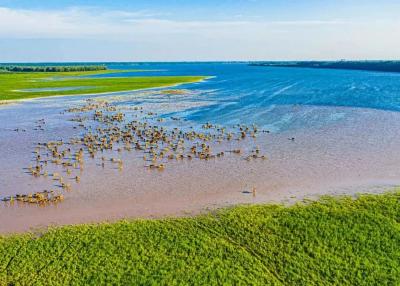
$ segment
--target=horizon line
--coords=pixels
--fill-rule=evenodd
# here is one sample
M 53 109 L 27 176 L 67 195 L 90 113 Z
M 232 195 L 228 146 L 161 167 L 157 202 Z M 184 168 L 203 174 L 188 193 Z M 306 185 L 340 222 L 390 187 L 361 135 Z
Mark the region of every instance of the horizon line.
M 0 65 L 9 64 L 50 64 L 55 63 L 59 64 L 63 64 L 92 63 L 102 63 L 106 64 L 119 63 L 166 63 L 244 63 L 267 62 L 338 62 L 342 61 L 355 62 L 381 62 L 385 61 L 390 62 L 395 62 L 400 61 L 400 59 L 326 59 L 318 60 L 314 59 L 304 60 L 305 59 L 297 60 L 291 60 L 285 59 L 287 60 L 172 60 L 158 61 L 152 60 L 128 61 L 90 61 L 92 60 L 86 61 L 12 61 L 0 62 Z

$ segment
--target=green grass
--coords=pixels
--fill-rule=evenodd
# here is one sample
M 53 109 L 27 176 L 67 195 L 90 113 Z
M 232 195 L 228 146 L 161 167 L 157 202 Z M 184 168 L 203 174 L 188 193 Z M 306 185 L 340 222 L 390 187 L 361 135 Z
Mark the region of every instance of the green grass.
M 14 100 L 59 95 L 95 94 L 97 93 L 127 91 L 145 88 L 160 87 L 169 86 L 181 83 L 185 83 L 198 81 L 205 78 L 200 76 L 164 76 L 130 77 L 108 77 L 96 78 L 80 77 L 82 76 L 113 73 L 122 71 L 105 70 L 107 71 L 77 72 L 60 72 L 54 73 L 38 72 L 16 73 L 8 72 L 0 73 L 0 101 L 5 100 Z M 83 87 L 84 85 L 85 89 L 57 91 L 21 92 L 21 90 L 29 89 L 48 88 Z
M 0 284 L 31 285 L 191 285 L 298 285 L 400 285 L 400 192 L 381 195 L 362 195 L 356 200 L 345 197 L 338 199 L 326 198 L 322 201 L 288 207 L 273 205 L 243 206 L 222 210 L 213 214 L 187 218 L 125 221 L 109 224 L 70 226 L 52 229 L 40 235 L 24 234 L 0 238 Z

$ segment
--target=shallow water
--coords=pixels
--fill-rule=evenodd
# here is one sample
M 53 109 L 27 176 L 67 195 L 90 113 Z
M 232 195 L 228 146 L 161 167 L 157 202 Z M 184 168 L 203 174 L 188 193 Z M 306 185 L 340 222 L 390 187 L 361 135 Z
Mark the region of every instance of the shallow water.
M 196 128 L 207 121 L 228 126 L 239 123 L 254 124 L 273 132 L 241 143 L 243 148 L 251 148 L 259 144 L 270 158 L 265 162 L 247 162 L 235 156 L 221 161 L 197 162 L 175 162 L 162 173 L 145 170 L 139 154 L 120 154 L 126 163 L 123 172 L 111 168 L 99 169 L 97 160 L 88 162 L 80 184 L 73 185 L 74 191 L 65 195 L 66 199 L 62 204 L 45 208 L 33 206 L 0 206 L 0 232 L 25 230 L 34 226 L 94 221 L 127 217 L 148 217 L 164 215 L 178 215 L 185 211 L 197 212 L 209 207 L 217 207 L 239 203 L 288 202 L 310 196 L 343 193 L 353 194 L 360 191 L 380 191 L 400 183 L 400 112 L 400 74 L 352 71 L 255 67 L 244 64 L 199 63 L 189 64 L 151 64 L 111 65 L 116 69 L 147 69 L 152 71 L 130 73 L 131 76 L 160 75 L 206 75 L 214 77 L 203 82 L 173 87 L 185 90 L 184 94 L 166 95 L 159 89 L 91 96 L 74 96 L 38 99 L 7 106 L 0 106 L 0 142 L 2 147 L 0 161 L 0 197 L 17 193 L 27 193 L 51 187 L 54 182 L 30 177 L 23 169 L 30 164 L 35 143 L 68 138 L 81 134 L 81 130 L 72 128 L 78 124 L 67 120 L 73 115 L 63 112 L 67 108 L 82 104 L 86 98 L 108 99 L 121 107 L 142 106 L 145 110 L 156 112 L 162 117 L 179 117 L 185 120 L 164 123 L 169 127 Z M 246 190 L 257 187 L 257 197 L 248 196 Z M 44 130 L 38 130 L 36 120 L 45 119 Z M 228 150 L 233 146 L 220 146 Z

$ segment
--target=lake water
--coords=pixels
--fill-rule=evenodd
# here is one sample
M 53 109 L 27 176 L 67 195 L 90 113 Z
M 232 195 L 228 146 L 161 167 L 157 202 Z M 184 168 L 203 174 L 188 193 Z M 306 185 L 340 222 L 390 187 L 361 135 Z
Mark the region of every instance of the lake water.
M 298 128 L 310 128 L 319 127 L 342 120 L 351 115 L 346 108 L 342 109 L 338 112 L 338 107 L 363 108 L 379 110 L 400 111 L 400 74 L 362 71 L 262 67 L 252 66 L 242 63 L 143 63 L 141 64 L 109 64 L 109 69 L 130 69 L 147 70 L 142 72 L 127 72 L 123 76 L 196 75 L 212 76 L 203 83 L 187 84 L 180 87 L 191 91 L 190 95 L 181 96 L 155 97 L 151 93 L 147 98 L 143 92 L 133 92 L 121 93 L 118 100 L 120 104 L 130 105 L 148 103 L 155 105 L 168 102 L 170 106 L 168 110 L 157 109 L 167 116 L 179 116 L 195 123 L 213 122 L 225 125 L 241 123 L 250 124 L 256 124 L 276 132 Z M 78 96 L 73 99 L 69 97 L 53 99 L 42 99 L 26 104 L 22 109 L 28 108 L 39 105 L 45 107 L 45 103 L 50 103 L 54 109 L 57 105 L 64 106 L 65 102 L 71 103 L 82 98 Z M 170 107 L 174 104 L 185 107 L 175 110 Z M 99 77 L 119 76 L 123 74 L 99 75 Z
M 80 184 L 73 184 L 73 192 L 66 194 L 65 202 L 55 207 L 38 208 L 34 206 L 16 207 L 0 207 L 0 232 L 25 230 L 33 226 L 73 223 L 130 217 L 148 217 L 181 214 L 186 211 L 195 211 L 240 203 L 286 202 L 323 194 L 353 194 L 357 192 L 379 192 L 400 184 L 400 74 L 362 71 L 258 67 L 237 63 L 147 63 L 143 64 L 110 64 L 108 68 L 148 70 L 140 72 L 129 72 L 128 76 L 201 75 L 212 77 L 202 82 L 175 87 L 184 90 L 184 94 L 164 94 L 161 89 L 106 94 L 42 98 L 11 105 L 0 106 L 0 197 L 52 188 L 53 181 L 33 178 L 22 169 L 32 163 L 32 153 L 35 143 L 70 138 L 81 134 L 81 130 L 73 128 L 78 124 L 68 120 L 72 117 L 63 111 L 68 108 L 81 105 L 90 97 L 107 99 L 122 107 L 139 106 L 148 111 L 157 112 L 162 118 L 179 117 L 185 120 L 164 123 L 182 128 L 197 127 L 206 122 L 216 123 L 228 126 L 240 123 L 257 125 L 272 132 L 244 144 L 243 149 L 258 146 L 265 150 L 269 159 L 264 162 L 248 162 L 237 157 L 205 162 L 174 162 L 162 173 L 154 173 L 144 169 L 142 156 L 132 153 L 119 155 L 125 162 L 123 173 L 111 168 L 99 169 L 99 159 L 88 160 Z M 253 197 L 242 191 L 257 186 L 257 196 Z M 98 76 L 121 76 L 121 74 L 110 74 Z M 37 123 L 39 119 L 44 119 L 46 124 Z M 41 124 L 44 130 L 36 128 Z
M 108 67 L 115 69 L 134 69 L 157 70 L 128 74 L 132 76 L 181 75 L 206 75 L 215 77 L 200 84 L 185 85 L 185 88 L 196 91 L 197 97 L 186 99 L 187 101 L 208 102 L 200 107 L 189 108 L 174 114 L 196 122 L 212 122 L 224 124 L 234 124 L 238 123 L 255 124 L 277 131 L 295 128 L 307 128 L 328 124 L 333 121 L 342 120 L 346 116 L 346 112 L 336 112 L 336 108 L 329 112 L 325 108 L 323 114 L 318 107 L 345 107 L 366 108 L 400 111 L 400 74 L 362 71 L 310 69 L 257 67 L 245 64 L 201 63 L 174 64 L 158 63 L 146 63 L 148 64 L 112 65 Z M 300 106 L 315 107 L 307 108 L 307 112 L 296 112 L 296 107 Z M 287 106 L 294 107 L 293 112 L 287 113 Z M 180 102 L 185 99 L 178 98 Z

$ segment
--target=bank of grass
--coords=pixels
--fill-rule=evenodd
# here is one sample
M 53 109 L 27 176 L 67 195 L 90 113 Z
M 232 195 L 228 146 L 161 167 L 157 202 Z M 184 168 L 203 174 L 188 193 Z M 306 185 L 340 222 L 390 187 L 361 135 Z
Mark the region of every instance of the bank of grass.
M 41 72 L 6 72 L 0 73 L 0 101 L 25 99 L 49 96 L 60 95 L 94 94 L 99 93 L 127 91 L 147 88 L 171 86 L 176 84 L 194 82 L 204 79 L 204 77 L 198 76 L 157 76 L 135 77 L 123 77 L 121 73 L 121 77 L 88 77 L 86 76 L 101 74 L 108 74 L 123 71 L 107 70 L 100 71 L 78 72 L 59 72 L 55 73 Z M 40 89 L 69 88 L 73 87 L 83 87 L 82 89 L 66 90 L 30 91 L 23 90 Z
M 242 206 L 219 211 L 213 214 L 187 218 L 125 221 L 109 224 L 70 226 L 52 229 L 42 234 L 24 234 L 0 238 L 0 285 L 172 285 L 176 284 L 189 285 L 335 285 L 400 285 L 400 192 L 394 192 L 381 195 L 362 195 L 356 200 L 345 197 L 339 199 L 327 198 L 318 202 L 288 207 L 274 205 Z

